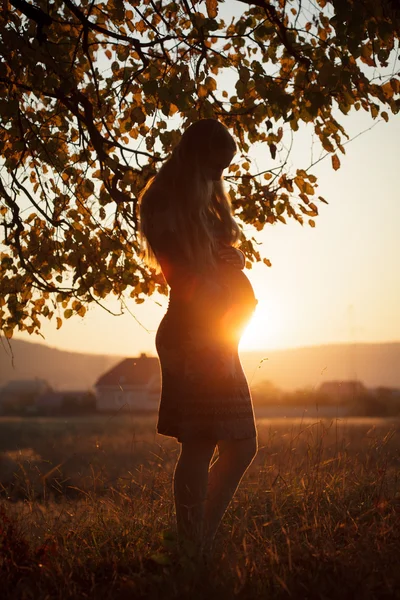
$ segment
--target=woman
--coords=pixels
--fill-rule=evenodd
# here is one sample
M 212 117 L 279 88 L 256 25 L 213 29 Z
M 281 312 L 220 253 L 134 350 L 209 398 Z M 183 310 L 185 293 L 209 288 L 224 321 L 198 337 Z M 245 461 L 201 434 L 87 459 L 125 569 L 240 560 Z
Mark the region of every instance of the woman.
M 184 133 L 169 159 L 142 192 L 140 199 L 140 226 L 143 254 L 149 265 L 161 270 L 170 288 L 169 305 L 157 331 L 156 344 L 161 366 L 162 387 L 157 433 L 178 438 L 182 448 L 174 473 L 174 488 L 178 541 L 191 540 L 200 552 L 210 550 L 219 524 L 245 472 L 257 452 L 257 436 L 250 392 L 238 355 L 238 345 L 241 335 L 257 304 L 251 284 L 243 272 L 245 256 L 235 247 L 240 237 L 239 227 L 232 216 L 230 201 L 223 187 L 222 172 L 231 162 L 236 150 L 236 144 L 227 129 L 215 119 L 203 119 L 191 125 Z M 218 447 L 218 459 L 208 468 L 216 447 Z

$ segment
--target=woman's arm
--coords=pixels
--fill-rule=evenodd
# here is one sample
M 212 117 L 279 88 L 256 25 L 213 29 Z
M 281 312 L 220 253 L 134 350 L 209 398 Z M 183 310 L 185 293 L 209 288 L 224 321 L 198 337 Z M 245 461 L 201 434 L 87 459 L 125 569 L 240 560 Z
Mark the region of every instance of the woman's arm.
M 170 227 L 166 218 L 162 219 L 159 214 L 157 220 L 152 221 L 149 233 L 149 242 L 160 264 L 164 276 L 170 288 L 174 289 L 174 293 L 186 302 L 196 301 L 201 304 L 218 303 L 226 301 L 227 295 L 226 284 L 212 273 L 200 273 L 196 267 L 186 256 L 180 244 L 179 237 Z
M 222 244 L 218 252 L 218 256 L 229 264 L 241 270 L 243 270 L 245 266 L 245 256 L 243 252 L 239 249 L 228 245 Z

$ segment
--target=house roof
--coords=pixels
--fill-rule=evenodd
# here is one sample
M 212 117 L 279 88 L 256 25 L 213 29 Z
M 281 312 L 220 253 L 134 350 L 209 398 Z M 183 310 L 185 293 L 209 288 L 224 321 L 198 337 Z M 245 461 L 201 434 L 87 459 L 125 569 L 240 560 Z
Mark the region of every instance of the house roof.
M 100 377 L 95 383 L 95 387 L 104 386 L 114 386 L 135 385 L 147 385 L 155 376 L 159 376 L 160 370 L 159 361 L 157 357 L 149 357 L 145 354 L 141 354 L 138 358 L 126 358 Z

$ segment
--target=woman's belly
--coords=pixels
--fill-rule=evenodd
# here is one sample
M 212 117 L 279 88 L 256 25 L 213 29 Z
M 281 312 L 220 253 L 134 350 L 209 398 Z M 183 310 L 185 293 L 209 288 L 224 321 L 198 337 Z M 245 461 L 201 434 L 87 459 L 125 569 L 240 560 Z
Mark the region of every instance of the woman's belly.
M 204 337 L 213 343 L 222 342 L 220 343 L 238 344 L 242 333 L 252 317 L 257 303 L 251 283 L 242 271 L 225 263 L 220 263 L 217 274 L 215 274 L 199 286 L 196 294 L 188 301 L 183 299 L 178 289 L 171 289 L 169 306 L 166 316 L 170 331 L 175 331 L 175 335 L 179 338 L 181 334 L 192 333 L 198 337 Z
M 238 342 L 245 328 L 248 324 L 255 310 L 258 301 L 255 296 L 253 288 L 249 280 L 243 271 L 229 265 L 223 265 L 221 268 L 221 278 L 226 285 L 229 291 L 226 308 L 220 322 L 221 328 L 221 335 Z

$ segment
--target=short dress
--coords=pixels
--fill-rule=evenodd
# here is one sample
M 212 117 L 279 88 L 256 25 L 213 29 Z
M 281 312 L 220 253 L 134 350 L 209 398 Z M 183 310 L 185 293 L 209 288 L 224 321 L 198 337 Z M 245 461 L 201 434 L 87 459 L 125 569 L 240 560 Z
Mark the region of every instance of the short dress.
M 213 441 L 252 438 L 257 436 L 251 393 L 239 358 L 238 349 L 240 338 L 254 311 L 257 303 L 252 286 L 243 271 L 221 259 L 217 260 L 217 267 L 205 275 L 200 275 L 183 255 L 176 235 L 166 227 L 156 240 L 149 240 L 160 264 L 165 278 L 170 288 L 168 308 L 156 332 L 156 346 L 161 368 L 161 391 L 157 427 L 157 432 L 162 435 L 174 437 L 180 442 L 208 439 Z

